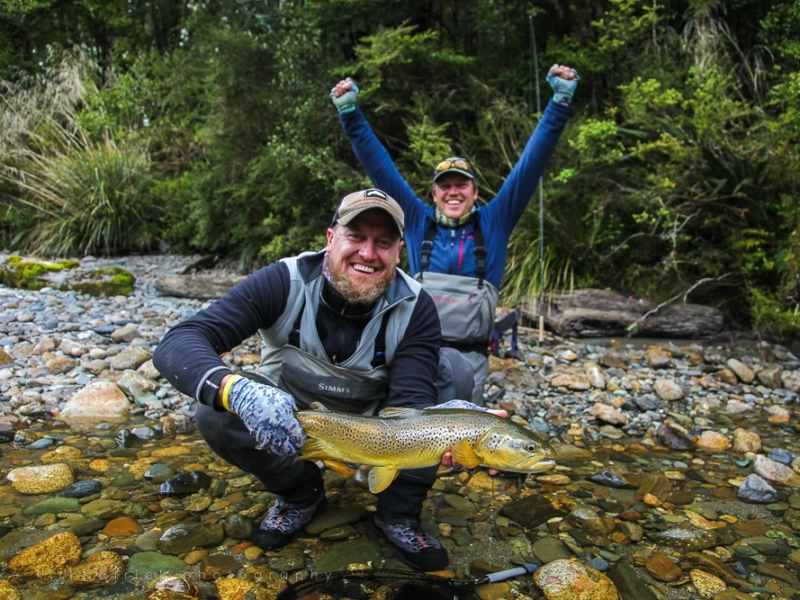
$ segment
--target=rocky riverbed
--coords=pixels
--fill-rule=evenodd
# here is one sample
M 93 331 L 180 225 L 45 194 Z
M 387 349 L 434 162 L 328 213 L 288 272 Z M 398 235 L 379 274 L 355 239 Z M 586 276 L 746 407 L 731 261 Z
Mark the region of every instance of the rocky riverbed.
M 424 521 L 450 551 L 451 564 L 444 576 L 466 580 L 522 564 L 539 564 L 536 574 L 474 587 L 472 598 L 631 599 L 716 598 L 800 599 L 800 444 L 797 440 L 800 362 L 787 346 L 744 338 L 733 344 L 676 341 L 524 339 L 524 361 L 493 360 L 488 395 L 491 403 L 550 437 L 558 455 L 556 470 L 536 477 L 489 477 L 484 471 L 441 474 L 425 506 Z M 176 273 L 196 257 L 149 256 L 95 262 L 99 265 L 118 264 L 134 272 L 138 280 L 130 297 L 99 298 L 48 289 L 35 292 L 0 289 L 0 599 L 96 598 L 150 600 L 275 598 L 289 583 L 349 568 L 406 568 L 367 526 L 376 502 L 358 471 L 330 464 L 324 470 L 329 506 L 292 545 L 266 553 L 246 540 L 274 499 L 249 475 L 235 469 L 211 453 L 188 419 L 189 399 L 171 388 L 153 368 L 150 356 L 166 330 L 204 307 L 201 301 L 160 296 L 154 286 L 156 276 Z M 234 369 L 252 370 L 258 362 L 258 341 L 253 338 L 224 357 Z M 392 598 L 392 585 L 360 584 L 346 592 L 352 598 Z

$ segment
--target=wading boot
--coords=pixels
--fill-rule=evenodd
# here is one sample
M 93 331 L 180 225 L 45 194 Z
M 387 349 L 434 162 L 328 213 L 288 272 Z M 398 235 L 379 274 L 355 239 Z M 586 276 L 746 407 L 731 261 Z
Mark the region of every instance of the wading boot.
M 449 563 L 448 555 L 437 539 L 430 535 L 423 527 L 418 518 L 406 518 L 397 523 L 390 523 L 384 522 L 375 515 L 374 524 L 379 534 L 395 547 L 399 554 L 402 561 L 415 569 L 426 572 L 444 569 Z
M 261 522 L 258 528 L 253 531 L 251 535 L 252 543 L 266 550 L 279 548 L 285 545 L 310 522 L 314 515 L 323 510 L 328 503 L 324 494 L 311 505 L 303 506 L 292 504 L 279 497 L 267 515 Z

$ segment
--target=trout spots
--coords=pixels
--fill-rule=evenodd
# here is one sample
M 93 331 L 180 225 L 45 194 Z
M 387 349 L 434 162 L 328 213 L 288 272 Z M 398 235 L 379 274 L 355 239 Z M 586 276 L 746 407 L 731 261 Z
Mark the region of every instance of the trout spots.
M 488 413 L 462 409 L 454 409 L 423 411 L 412 409 L 388 409 L 375 418 L 344 413 L 303 411 L 296 414 L 306 433 L 317 443 L 308 446 L 317 449 L 313 457 L 310 451 L 300 455 L 299 459 L 318 459 L 323 452 L 325 458 L 346 462 L 398 469 L 415 469 L 439 464 L 442 455 L 458 446 L 463 455 L 480 464 L 501 470 L 526 473 L 540 472 L 554 466 L 552 449 L 532 432 L 513 422 Z

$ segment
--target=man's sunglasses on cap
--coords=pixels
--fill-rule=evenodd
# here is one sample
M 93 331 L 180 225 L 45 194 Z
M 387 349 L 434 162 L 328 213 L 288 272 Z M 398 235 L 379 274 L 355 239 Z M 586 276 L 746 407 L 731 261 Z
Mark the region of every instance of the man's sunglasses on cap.
M 467 171 L 471 173 L 473 171 L 472 167 L 468 161 L 462 158 L 447 158 L 436 165 L 435 170 L 436 173 L 451 169 L 457 169 Z

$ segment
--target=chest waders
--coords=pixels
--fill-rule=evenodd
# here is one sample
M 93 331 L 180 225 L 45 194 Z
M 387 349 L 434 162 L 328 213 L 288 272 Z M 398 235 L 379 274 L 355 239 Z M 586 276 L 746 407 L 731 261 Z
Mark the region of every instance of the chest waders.
M 309 280 L 304 280 L 298 263 L 305 258 L 313 258 L 316 253 L 309 253 L 283 260 L 290 272 L 290 292 L 284 312 L 271 327 L 260 331 L 264 344 L 259 372 L 285 391 L 293 395 L 299 409 L 306 409 L 313 402 L 320 402 L 329 409 L 370 415 L 387 399 L 389 371 L 396 348 L 404 334 L 415 306 L 421 285 L 399 270 L 390 290 L 396 294 L 390 302 L 388 292 L 379 299 L 367 324 L 364 328 L 356 351 L 346 360 L 338 364 L 333 364 L 324 350 L 315 323 L 325 278 L 319 272 Z M 376 360 L 376 353 L 384 352 L 384 360 Z M 297 345 L 290 344 L 297 339 Z
M 478 352 L 485 355 L 492 340 L 496 309 L 499 293 L 496 287 L 485 279 L 487 250 L 484 244 L 479 222 L 476 222 L 473 234 L 475 246 L 476 264 L 476 277 L 430 272 L 428 270 L 437 228 L 435 223 L 430 223 L 421 247 L 420 264 L 421 270 L 415 277 L 433 298 L 441 321 L 443 345 L 449 346 L 464 352 Z

